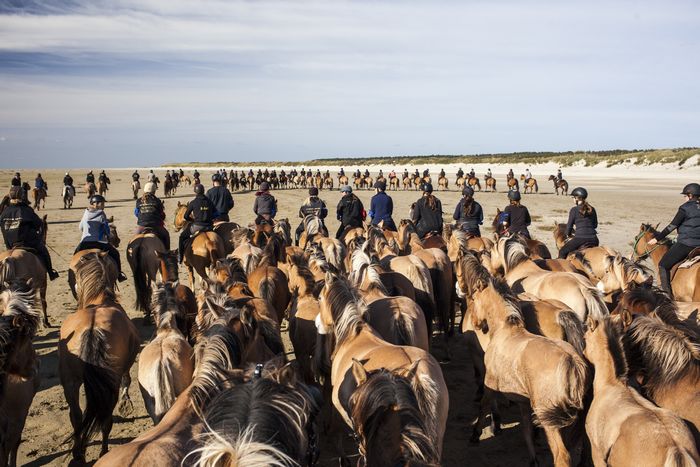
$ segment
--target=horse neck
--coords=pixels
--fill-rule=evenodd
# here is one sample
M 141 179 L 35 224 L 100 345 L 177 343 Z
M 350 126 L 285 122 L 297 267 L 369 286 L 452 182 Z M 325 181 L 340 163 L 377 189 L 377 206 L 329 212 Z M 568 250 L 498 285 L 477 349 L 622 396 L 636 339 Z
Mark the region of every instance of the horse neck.
M 422 242 L 418 236 L 416 232 L 411 232 L 408 234 L 409 240 L 409 245 L 412 251 L 418 251 L 424 249 L 424 246 Z
M 588 354 L 586 356 L 594 367 L 594 376 L 593 383 L 594 393 L 602 394 L 609 387 L 620 383 L 615 373 L 615 368 L 613 358 L 608 347 L 607 343 L 597 342 L 593 345 L 597 350 L 596 356 L 592 356 Z
M 173 282 L 178 280 L 179 273 L 177 267 L 171 267 L 174 265 L 169 265 L 165 259 L 160 259 L 160 271 L 163 282 Z

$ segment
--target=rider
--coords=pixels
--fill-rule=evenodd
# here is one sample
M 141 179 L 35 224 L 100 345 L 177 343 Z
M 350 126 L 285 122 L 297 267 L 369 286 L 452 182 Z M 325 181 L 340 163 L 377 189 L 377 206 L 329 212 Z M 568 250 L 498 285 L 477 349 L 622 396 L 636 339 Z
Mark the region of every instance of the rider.
M 576 206 L 572 207 L 570 211 L 565 234 L 569 238 L 573 233 L 573 237 L 565 243 L 559 251 L 558 259 L 564 259 L 572 252 L 583 247 L 591 247 L 599 245 L 596 229 L 598 225 L 596 210 L 586 202 L 588 195 L 586 188 L 578 187 L 571 192 L 571 196 L 575 198 Z M 575 225 L 575 233 L 573 230 Z
M 156 178 L 154 171 L 152 170 L 153 169 L 149 170 L 149 173 L 147 177 L 147 181 L 150 182 L 155 182 L 155 178 Z
M 198 180 L 200 179 L 200 174 L 196 168 L 193 173 L 193 179 Z
M 345 185 L 340 189 L 342 196 L 337 206 L 336 214 L 337 220 L 341 221 L 339 228 L 336 234 L 336 238 L 339 239 L 342 233 L 348 228 L 362 227 L 363 223 L 363 214 L 364 208 L 360 199 L 352 193 L 352 187 Z
M 532 177 L 532 175 L 529 168 L 527 168 L 525 172 L 525 180 L 524 180 L 526 185 Z
M 360 178 L 361 176 L 361 172 L 359 168 L 355 171 L 354 177 L 356 178 Z
M 343 176 L 345 176 L 345 173 L 343 168 L 341 166 L 341 168 L 338 175 L 342 177 Z
M 365 169 L 364 173 L 364 177 L 366 178 L 370 176 L 370 173 L 368 169 Z
M 457 179 L 462 178 L 463 178 L 464 174 L 464 172 L 461 167 L 460 167 L 456 173 Z
M 561 168 L 558 168 L 556 177 L 558 181 L 560 181 L 564 178 L 563 177 L 562 173 Z
M 188 204 L 184 215 L 184 219 L 191 222 L 189 229 L 183 229 L 179 236 L 178 249 L 178 260 L 182 264 L 188 244 L 188 240 L 198 232 L 204 230 L 211 230 L 213 226 L 213 221 L 215 212 L 215 208 L 211 201 L 204 195 L 204 186 L 197 183 L 194 187 L 195 198 Z
M 62 196 L 65 196 L 65 192 L 66 188 L 70 188 L 71 189 L 73 193 L 75 193 L 75 189 L 73 186 L 73 179 L 67 171 L 63 179 L 63 189 Z
M 22 185 L 21 176 L 19 172 L 16 172 L 14 176 L 11 181 L 11 186 L 18 186 L 18 187 Z
M 165 214 L 164 207 L 162 201 L 155 195 L 156 187 L 154 183 L 149 182 L 144 185 L 144 195 L 136 201 L 134 213 L 137 218 L 137 223 L 136 234 L 144 233 L 147 230 L 151 230 L 163 243 L 166 249 L 170 250 L 170 235 L 168 231 L 164 226 Z
M 444 178 L 446 174 L 445 173 L 444 169 L 442 168 L 441 168 L 439 176 L 439 178 Z
M 119 275 L 117 279 L 121 282 L 127 279 L 122 271 L 119 251 L 109 243 L 110 232 L 110 228 L 108 220 L 104 211 L 105 203 L 105 198 L 100 195 L 95 195 L 90 198 L 90 206 L 86 209 L 80 222 L 79 227 L 82 233 L 81 240 L 74 253 L 88 249 L 99 249 L 108 253 L 111 258 L 115 261 Z
M 426 178 L 424 177 L 429 177 L 429 169 L 426 168 L 423 172 L 423 177 Z
M 376 226 L 382 223 L 384 229 L 392 231 L 397 231 L 395 223 L 392 218 L 393 210 L 393 202 L 391 197 L 386 194 L 386 181 L 378 181 L 373 185 L 377 193 L 371 198 L 370 210 L 368 214 L 372 219 L 371 224 Z
M 509 204 L 500 215 L 499 221 L 504 225 L 504 233 L 519 234 L 529 239 L 531 239 L 528 227 L 531 223 L 531 218 L 528 209 L 524 206 L 520 204 L 521 196 L 520 191 L 509 191 L 508 194 Z
M 140 178 L 140 173 L 139 175 L 138 170 L 135 170 L 134 174 L 133 172 L 132 175 L 132 181 L 135 182 L 139 182 Z
M 659 276 L 661 287 L 673 297 L 670 272 L 674 265 L 684 260 L 692 250 L 700 246 L 700 207 L 697 203 L 700 199 L 700 183 L 691 183 L 685 186 L 681 194 L 685 195 L 686 201 L 679 208 L 675 216 L 669 225 L 655 235 L 655 238 L 649 241 L 648 246 L 654 246 L 676 228 L 678 231 L 677 240 L 660 260 L 659 265 Z
M 36 178 L 35 179 L 35 188 L 39 190 L 44 190 L 45 193 L 48 194 L 46 189 L 47 185 L 45 181 L 43 179 L 40 173 L 38 173 Z
M 378 178 L 382 178 L 383 176 L 383 172 L 381 168 L 378 173 L 377 179 Z
M 510 179 L 514 178 L 514 173 L 512 169 L 513 168 L 510 168 L 508 174 L 507 173 L 507 178 Z
M 409 178 L 410 176 L 408 169 L 404 169 L 404 173 L 402 179 Z
M 94 185 L 95 181 L 95 178 L 92 170 L 91 170 L 87 173 L 86 178 L 86 183 L 88 184 L 93 183 Z
M 489 167 L 486 173 L 486 178 L 493 178 L 492 176 L 492 172 L 490 168 Z
M 106 185 L 111 183 L 105 172 L 105 170 L 102 170 L 98 178 L 99 182 L 103 182 Z
M 414 174 L 414 178 L 419 177 L 420 177 L 420 174 L 418 169 L 416 167 Z
M 206 195 L 215 207 L 215 215 L 214 220 L 220 222 L 227 222 L 230 220 L 228 212 L 234 207 L 234 201 L 230 192 L 226 187 L 222 185 L 220 176 L 216 172 L 212 176 L 213 187 L 207 191 Z
M 423 193 L 422 197 L 413 204 L 412 209 L 411 218 L 415 225 L 417 233 L 421 239 L 431 232 L 441 233 L 443 229 L 442 207 L 441 202 L 437 197 L 433 196 L 433 186 L 429 183 L 425 183 L 422 187 Z
M 277 202 L 273 195 L 269 194 L 270 186 L 268 182 L 262 182 L 260 185 L 260 191 L 256 192 L 256 197 L 254 203 L 253 210 L 257 217 L 255 220 L 255 225 L 260 225 L 264 223 L 271 224 L 277 212 Z
M 389 179 L 391 179 L 396 178 L 396 173 L 394 169 L 392 169 L 389 174 Z
M 470 178 L 475 178 L 475 171 L 473 167 L 472 167 L 469 173 Z
M 328 211 L 325 202 L 318 197 L 319 191 L 317 187 L 311 187 L 308 192 L 310 196 L 304 202 L 300 208 L 299 213 L 299 217 L 302 218 L 302 221 L 295 231 L 295 243 L 298 247 L 300 235 L 304 230 L 304 224 L 303 220 L 308 216 L 317 216 L 321 221 L 323 229 L 327 235 L 327 230 L 323 220 L 327 217 Z
M 183 178 L 185 175 L 184 171 L 180 167 L 179 172 L 179 178 Z
M 10 249 L 14 247 L 25 247 L 33 249 L 37 256 L 46 267 L 49 277 L 52 281 L 60 275 L 53 269 L 50 255 L 42 239 L 43 222 L 30 206 L 23 199 L 23 189 L 18 186 L 13 186 L 9 193 L 9 204 L 0 215 L 0 229 L 3 235 L 6 248 Z
M 473 199 L 474 191 L 470 186 L 464 187 L 462 192 L 463 196 L 457 205 L 454 212 L 453 217 L 457 222 L 460 229 L 474 236 L 480 236 L 480 230 L 479 225 L 483 224 L 483 211 L 481 205 Z

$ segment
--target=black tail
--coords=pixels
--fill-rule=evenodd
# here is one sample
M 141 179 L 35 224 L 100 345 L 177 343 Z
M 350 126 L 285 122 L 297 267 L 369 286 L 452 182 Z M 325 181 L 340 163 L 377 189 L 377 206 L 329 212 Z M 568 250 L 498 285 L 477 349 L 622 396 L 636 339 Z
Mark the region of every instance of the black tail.
M 446 295 L 442 282 L 441 271 L 435 268 L 436 269 L 430 269 L 430 275 L 436 297 L 435 303 L 436 307 L 435 310 L 441 331 L 443 332 L 446 337 L 452 335 L 450 327 L 450 311 L 449 304 L 452 294 L 448 292 Z M 454 290 L 454 286 L 450 289 Z
M 433 324 L 433 320 L 435 316 L 436 312 L 436 305 L 433 296 L 426 292 L 418 289 L 415 290 L 416 297 L 416 301 L 421 308 L 425 316 L 426 322 L 428 329 L 428 334 L 430 338 L 432 336 Z
M 150 310 L 150 300 L 152 292 L 150 284 L 147 280 L 145 271 L 141 263 L 141 253 L 142 239 L 138 239 L 128 245 L 127 253 L 127 257 L 133 273 L 134 280 L 134 284 L 136 292 L 135 309 L 149 313 Z
M 582 355 L 585 347 L 583 326 L 577 315 L 571 311 L 561 311 L 557 318 L 558 324 L 563 328 L 565 335 L 565 341 L 571 344 L 580 355 Z
M 105 423 L 110 420 L 118 399 L 120 379 L 113 369 L 112 360 L 108 352 L 108 344 L 104 333 L 100 328 L 92 327 L 82 334 L 80 348 L 80 359 L 84 362 L 83 375 L 83 381 L 86 399 L 86 405 L 80 429 L 76 433 L 76 440 L 84 450 L 91 438 Z

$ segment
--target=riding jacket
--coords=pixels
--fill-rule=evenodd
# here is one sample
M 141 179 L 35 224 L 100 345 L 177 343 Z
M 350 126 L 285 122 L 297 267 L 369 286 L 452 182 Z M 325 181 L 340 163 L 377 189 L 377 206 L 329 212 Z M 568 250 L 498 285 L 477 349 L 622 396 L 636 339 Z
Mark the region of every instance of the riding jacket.
M 260 216 L 264 215 L 268 215 L 272 218 L 274 218 L 276 214 L 277 210 L 277 206 L 276 199 L 268 192 L 258 192 L 255 199 L 254 203 L 253 210 L 255 214 Z
M 370 207 L 369 215 L 372 219 L 370 224 L 377 225 L 383 221 L 386 228 L 393 229 L 397 229 L 392 218 L 393 210 L 393 202 L 390 196 L 388 196 L 385 192 L 381 191 L 372 197 Z
M 337 219 L 341 222 L 341 226 L 345 227 L 349 226 L 354 227 L 361 227 L 363 221 L 362 217 L 363 205 L 360 199 L 355 195 L 351 193 L 351 194 L 343 196 L 338 203 L 336 213 Z
M 92 174 L 91 172 L 87 174 L 86 179 L 86 183 L 93 183 L 95 182 L 95 178 L 93 172 Z
M 156 227 L 163 226 L 165 217 L 164 207 L 162 201 L 154 195 L 149 193 L 136 201 L 136 205 L 134 213 L 137 218 L 137 225 L 144 227 Z
M 73 186 L 73 178 L 69 175 L 65 176 L 64 177 L 63 182 L 64 186 Z
M 207 191 L 206 196 L 214 204 L 216 211 L 216 215 L 227 216 L 229 212 L 234 206 L 234 201 L 230 192 L 225 186 L 214 186 Z
M 504 210 L 503 213 L 507 215 L 508 229 L 510 233 L 520 233 L 529 238 L 530 236 L 528 229 L 528 227 L 531 223 L 531 218 L 528 210 L 525 206 L 519 205 L 507 205 Z
M 480 230 L 479 225 L 483 224 L 483 212 L 482 208 L 478 202 L 472 200 L 472 205 L 469 212 L 465 213 L 463 208 L 465 201 L 463 197 L 457 205 L 454 212 L 453 217 L 458 222 L 460 229 L 476 235 L 480 235 Z
M 25 245 L 31 247 L 42 242 L 40 234 L 43 224 L 40 218 L 29 205 L 22 201 L 15 201 L 13 200 L 4 210 L 0 216 L 0 226 L 5 242 L 5 246 L 9 249 L 16 245 Z
M 568 238 L 574 233 L 574 237 L 579 238 L 596 238 L 597 234 L 596 229 L 598 225 L 597 216 L 595 209 L 591 207 L 592 211 L 586 215 L 581 214 L 579 206 L 573 206 L 570 211 L 565 234 Z M 575 232 L 573 231 L 575 225 Z
M 140 178 L 140 174 L 138 172 L 134 172 L 132 175 L 132 179 L 134 182 L 139 181 Z
M 12 178 L 11 182 L 11 186 L 20 186 L 22 185 L 21 178 L 20 178 L 16 176 Z
M 85 211 L 78 227 L 82 231 L 81 243 L 88 242 L 93 242 L 108 243 L 109 241 L 110 229 L 106 215 L 103 210 L 99 209 L 94 210 L 88 207 Z
M 306 202 L 300 207 L 299 214 L 299 218 L 304 218 L 307 216 L 317 216 L 322 220 L 326 218 L 328 213 L 328 210 L 324 201 L 317 197 L 312 196 L 308 198 Z
M 696 200 L 690 200 L 680 206 L 678 211 L 669 225 L 656 235 L 655 239 L 660 240 L 664 238 L 671 232 L 676 229 L 678 230 L 677 242 L 690 247 L 700 247 L 700 206 Z
M 209 227 L 213 226 L 213 221 L 215 212 L 215 208 L 212 202 L 204 195 L 196 195 L 196 197 L 189 203 L 184 216 L 185 220 L 192 221 L 195 227 Z
M 416 202 L 412 211 L 411 218 L 415 225 L 417 233 L 421 239 L 430 232 L 442 232 L 443 226 L 442 207 L 441 202 L 438 198 L 434 197 L 435 201 L 435 210 L 431 209 L 428 205 L 426 196 L 424 196 Z

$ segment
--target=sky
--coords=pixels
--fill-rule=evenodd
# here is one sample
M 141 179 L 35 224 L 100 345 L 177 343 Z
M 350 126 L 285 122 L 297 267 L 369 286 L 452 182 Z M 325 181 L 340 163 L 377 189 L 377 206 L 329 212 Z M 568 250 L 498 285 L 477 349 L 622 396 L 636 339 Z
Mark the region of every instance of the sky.
M 560 0 L 408 1 L 388 0 L 320 1 L 155 0 L 0 0 L 0 167 L 131 167 L 190 161 L 263 161 L 355 156 L 449 154 L 698 146 L 700 131 L 700 2 L 695 0 L 637 1 Z

